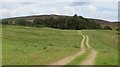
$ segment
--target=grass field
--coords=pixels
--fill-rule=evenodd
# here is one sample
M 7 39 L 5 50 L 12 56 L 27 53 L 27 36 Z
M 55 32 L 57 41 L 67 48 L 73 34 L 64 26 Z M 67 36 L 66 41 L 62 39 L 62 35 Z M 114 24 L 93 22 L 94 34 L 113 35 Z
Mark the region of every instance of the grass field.
M 30 27 L 14 26 L 3 26 L 3 35 L 2 39 L 3 43 L 3 64 L 7 65 L 8 64 L 14 65 L 19 64 L 47 64 L 53 61 L 53 62 L 62 58 L 71 54 L 74 54 L 80 48 L 76 48 L 76 46 L 79 47 L 81 39 L 83 39 L 78 35 L 77 31 L 73 30 L 67 31 L 69 30 L 61 30 L 49 28 L 36 28 Z
M 0 23 L 0 66 L 2 66 L 2 25 Z
M 118 38 L 117 31 L 112 31 L 114 30 L 110 31 L 112 30 L 84 30 L 83 33 L 88 35 L 90 39 L 90 45 L 98 51 L 98 54 L 96 60 L 96 64 L 99 65 L 118 65 Z
M 82 36 L 78 35 L 78 34 L 77 30 L 64 30 L 48 28 L 36 28 L 32 27 L 16 26 L 3 26 L 3 38 L 2 36 L 3 45 L 2 50 L 3 48 L 3 64 L 6 65 L 11 65 L 24 64 L 31 65 L 44 64 L 48 64 L 61 59 L 65 57 L 75 53 L 79 50 L 81 41 L 82 40 Z M 98 54 L 96 60 L 96 65 L 117 65 L 118 63 L 118 46 L 117 31 L 99 30 L 83 30 L 82 33 L 89 36 L 89 42 L 93 49 L 97 50 L 98 52 Z M 87 55 L 87 53 L 85 53 L 81 56 L 77 57 L 72 61 L 69 63 L 67 64 L 70 65 L 79 64 L 79 61 L 83 60 L 85 55 L 86 57 Z M 79 59 L 81 60 L 78 60 Z

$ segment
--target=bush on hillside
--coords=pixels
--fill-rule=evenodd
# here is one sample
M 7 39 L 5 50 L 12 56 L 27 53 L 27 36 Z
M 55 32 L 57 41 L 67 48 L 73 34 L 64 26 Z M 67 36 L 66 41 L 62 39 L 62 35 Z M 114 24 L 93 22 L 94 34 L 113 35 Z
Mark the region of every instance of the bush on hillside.
M 104 29 L 107 30 L 111 30 L 113 29 L 109 26 L 105 26 Z

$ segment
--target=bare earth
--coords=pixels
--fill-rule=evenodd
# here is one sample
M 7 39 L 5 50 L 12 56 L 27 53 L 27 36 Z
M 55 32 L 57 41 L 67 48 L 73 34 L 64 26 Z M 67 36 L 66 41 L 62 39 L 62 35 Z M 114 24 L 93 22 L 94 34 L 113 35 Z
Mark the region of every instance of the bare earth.
M 86 44 L 88 48 L 91 48 L 91 49 L 90 53 L 86 59 L 84 60 L 83 61 L 83 62 L 78 65 L 94 65 L 95 60 L 97 53 L 97 51 L 93 49 L 91 47 L 89 44 L 89 38 L 86 34 L 86 36 L 81 33 L 83 32 L 79 31 L 78 30 L 78 35 L 82 35 L 83 37 L 83 38 L 80 45 L 81 49 L 80 47 L 80 51 L 73 55 L 71 55 L 62 59 L 51 64 L 49 65 L 64 65 L 68 63 L 77 57 L 83 54 L 86 50 L 84 47 L 84 42 L 86 37 L 87 39 L 86 40 Z

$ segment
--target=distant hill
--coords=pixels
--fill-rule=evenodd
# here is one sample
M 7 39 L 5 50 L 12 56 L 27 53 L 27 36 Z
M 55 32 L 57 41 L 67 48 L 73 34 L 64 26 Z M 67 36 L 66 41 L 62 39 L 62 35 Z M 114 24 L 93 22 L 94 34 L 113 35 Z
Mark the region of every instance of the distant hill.
M 38 15 L 28 16 L 16 17 L 10 18 L 6 18 L 6 20 L 10 20 L 13 21 L 21 19 L 29 20 L 42 19 L 54 18 L 55 19 L 62 17 L 62 18 L 65 17 L 72 17 L 72 16 L 58 15 L 53 14 L 49 15 Z M 99 19 L 87 18 L 88 20 L 93 21 L 98 24 L 100 24 L 103 28 L 105 26 L 109 26 L 113 29 L 117 29 L 118 27 L 119 22 L 112 22 L 104 20 Z
M 87 18 L 91 21 L 94 21 L 99 24 L 103 27 L 105 26 L 109 26 L 113 29 L 117 29 L 118 27 L 118 25 L 120 22 L 112 22 L 104 20 L 99 19 L 95 19 Z
M 23 19 L 31 20 L 38 19 L 45 19 L 53 17 L 54 18 L 66 17 L 70 17 L 71 16 L 59 15 L 52 14 L 50 15 L 38 15 L 28 16 L 16 17 L 11 18 L 7 18 L 5 19 L 10 20 Z

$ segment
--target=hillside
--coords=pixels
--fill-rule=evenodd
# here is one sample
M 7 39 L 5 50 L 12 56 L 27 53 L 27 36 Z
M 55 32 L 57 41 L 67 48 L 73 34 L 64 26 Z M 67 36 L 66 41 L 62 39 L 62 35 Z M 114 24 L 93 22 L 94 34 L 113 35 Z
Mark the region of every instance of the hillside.
M 20 17 L 6 18 L 5 20 L 15 21 L 18 20 L 24 19 L 25 20 L 34 21 L 36 19 L 48 19 L 52 18 L 56 19 L 61 18 L 69 18 L 73 16 L 58 15 L 50 14 L 52 15 L 40 15 L 26 16 Z M 85 18 L 91 21 L 94 21 L 96 23 L 102 25 L 100 26 L 104 28 L 105 26 L 109 26 L 113 29 L 117 29 L 118 27 L 118 22 L 112 22 L 104 20 L 99 19 L 87 18 Z M 81 15 L 80 17 L 82 17 Z M 4 20 L 4 19 L 3 19 L 3 20 Z
M 99 24 L 103 27 L 105 26 L 109 26 L 114 29 L 117 29 L 118 27 L 119 22 L 112 22 L 104 20 L 98 19 L 93 19 L 89 18 L 89 20 L 94 21 Z
M 31 20 L 40 19 L 47 19 L 52 17 L 55 18 L 65 17 L 69 17 L 71 16 L 59 15 L 52 14 L 50 15 L 38 15 L 28 16 L 16 17 L 10 18 L 6 18 L 6 20 L 10 20 L 23 19 Z

